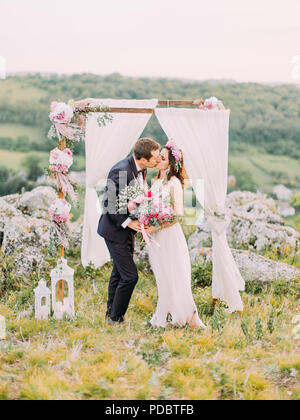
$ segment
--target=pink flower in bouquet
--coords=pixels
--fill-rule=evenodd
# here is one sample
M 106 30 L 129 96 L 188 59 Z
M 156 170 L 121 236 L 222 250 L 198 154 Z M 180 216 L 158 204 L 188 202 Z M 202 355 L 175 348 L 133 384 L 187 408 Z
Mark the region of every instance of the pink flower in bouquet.
M 127 204 L 127 208 L 131 213 L 135 212 L 135 211 L 137 208 L 136 203 L 133 201 L 129 201 Z
M 152 193 L 150 190 L 147 194 L 148 199 L 149 198 L 152 198 Z
M 140 215 L 138 218 L 138 220 L 141 224 L 148 225 L 149 223 L 149 222 L 148 218 L 144 215 Z
M 145 199 L 146 198 L 142 195 L 140 195 L 134 199 L 134 202 L 138 204 L 140 204 L 144 203 Z

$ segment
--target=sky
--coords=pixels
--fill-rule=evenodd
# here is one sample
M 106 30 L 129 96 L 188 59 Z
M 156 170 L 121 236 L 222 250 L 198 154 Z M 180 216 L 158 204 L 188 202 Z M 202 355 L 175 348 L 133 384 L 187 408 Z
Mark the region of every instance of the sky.
M 214 79 L 232 79 L 239 82 L 300 83 L 300 0 L 94 0 L 0 0 L 0 64 L 5 59 L 7 72 L 49 72 L 69 74 L 87 72 L 104 75 L 116 72 L 126 76 L 151 77 L 164 77 L 199 80 Z

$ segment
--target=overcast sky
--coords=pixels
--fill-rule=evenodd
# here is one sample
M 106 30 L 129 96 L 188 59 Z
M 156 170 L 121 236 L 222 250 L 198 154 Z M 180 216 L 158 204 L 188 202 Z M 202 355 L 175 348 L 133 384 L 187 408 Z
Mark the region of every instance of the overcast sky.
M 36 71 L 64 73 L 90 72 L 100 74 L 118 72 L 124 75 L 198 79 L 234 79 L 238 81 L 277 82 L 300 82 L 300 73 L 292 63 L 293 56 L 296 63 L 300 53 L 300 0 L 105 0 L 0 0 L 0 55 L 6 58 L 8 72 Z

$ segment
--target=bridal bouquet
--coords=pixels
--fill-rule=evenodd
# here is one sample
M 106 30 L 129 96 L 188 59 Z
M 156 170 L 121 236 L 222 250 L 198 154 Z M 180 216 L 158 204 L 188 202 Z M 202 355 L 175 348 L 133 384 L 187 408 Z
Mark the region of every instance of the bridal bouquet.
M 158 195 L 153 194 L 151 191 L 146 191 L 143 185 L 137 180 L 134 185 L 128 186 L 121 192 L 118 198 L 118 204 L 119 212 L 123 213 L 129 211 L 129 217 L 133 220 L 137 220 L 141 223 L 143 238 L 149 246 L 150 240 L 155 241 L 145 232 L 145 226 L 153 226 L 158 227 L 166 223 L 172 224 L 177 218 L 174 210 L 167 199 L 163 199 Z

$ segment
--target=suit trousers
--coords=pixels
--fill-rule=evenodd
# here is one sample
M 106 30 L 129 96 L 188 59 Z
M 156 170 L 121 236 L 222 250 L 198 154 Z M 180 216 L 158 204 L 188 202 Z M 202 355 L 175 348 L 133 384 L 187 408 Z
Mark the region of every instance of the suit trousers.
M 122 320 L 126 312 L 134 289 L 138 281 L 138 271 L 133 259 L 134 247 L 134 235 L 130 234 L 127 242 L 123 243 L 118 243 L 105 239 L 105 241 L 113 261 L 113 270 L 110 278 L 108 291 L 107 314 L 112 320 L 117 321 Z

